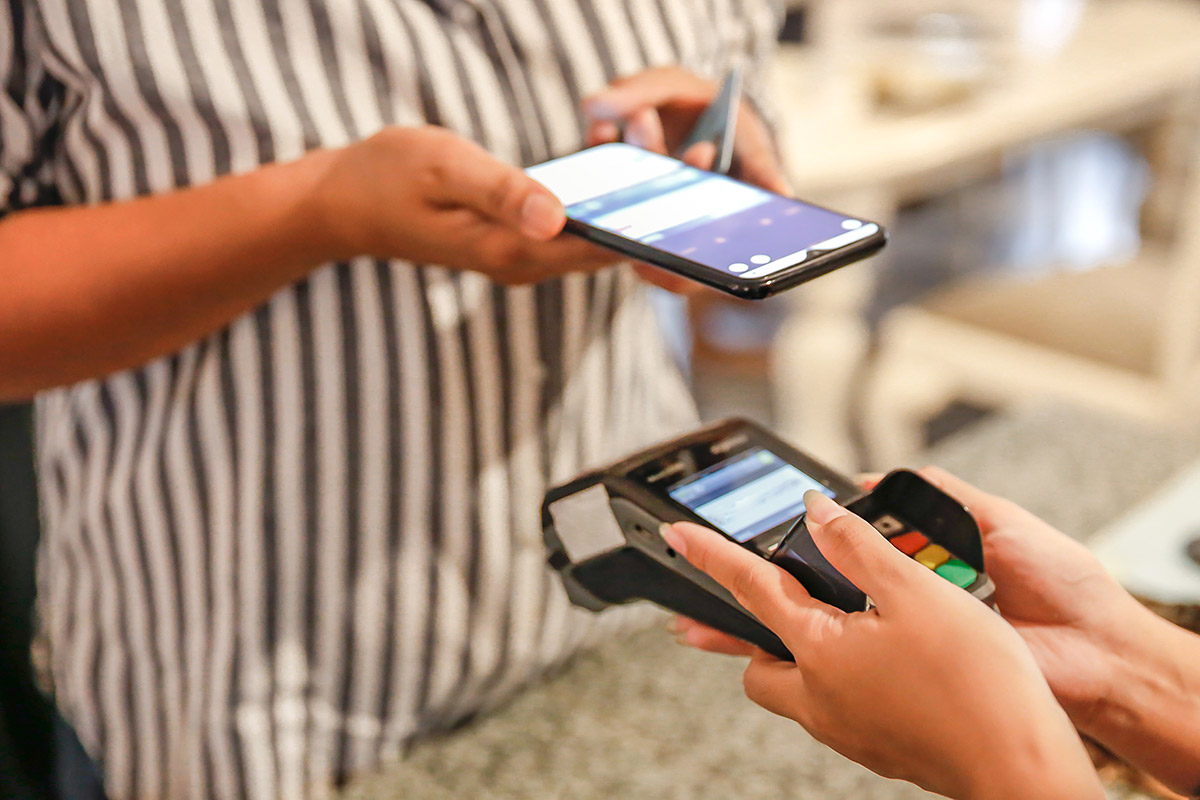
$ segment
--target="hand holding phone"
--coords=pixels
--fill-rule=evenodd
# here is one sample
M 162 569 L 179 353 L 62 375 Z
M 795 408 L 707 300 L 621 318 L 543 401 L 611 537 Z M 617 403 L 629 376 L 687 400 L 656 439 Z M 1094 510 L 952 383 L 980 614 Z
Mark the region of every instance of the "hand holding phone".
M 567 209 L 567 231 L 628 256 L 658 266 L 742 298 L 757 299 L 769 296 L 874 254 L 886 244 L 886 232 L 877 224 L 779 195 L 734 179 L 701 170 L 675 159 L 622 143 L 608 143 L 531 167 L 525 171 L 556 195 Z
M 678 66 L 655 67 L 632 76 L 620 78 L 583 101 L 583 110 L 588 126 L 586 139 L 588 147 L 620 140 L 652 151 L 670 154 L 708 171 L 729 175 L 736 165 L 735 178 L 790 197 L 791 193 L 770 131 L 752 104 L 745 102 L 743 90 L 746 62 L 735 55 L 720 85 Z

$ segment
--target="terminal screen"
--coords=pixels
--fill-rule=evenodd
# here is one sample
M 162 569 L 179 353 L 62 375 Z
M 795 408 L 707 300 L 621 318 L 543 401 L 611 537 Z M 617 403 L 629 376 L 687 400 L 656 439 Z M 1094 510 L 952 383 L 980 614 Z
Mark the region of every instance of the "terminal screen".
M 803 493 L 813 488 L 833 498 L 835 492 L 765 448 L 754 447 L 737 454 L 674 485 L 667 490 L 670 497 L 696 514 L 716 528 L 739 542 L 745 542 L 804 513 Z

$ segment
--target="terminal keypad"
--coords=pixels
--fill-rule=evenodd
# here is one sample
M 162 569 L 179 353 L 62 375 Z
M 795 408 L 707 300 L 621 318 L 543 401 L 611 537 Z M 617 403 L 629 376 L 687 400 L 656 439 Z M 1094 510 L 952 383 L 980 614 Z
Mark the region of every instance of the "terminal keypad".
M 972 592 L 989 582 L 988 578 L 938 544 L 933 543 L 921 532 L 914 530 L 892 515 L 883 515 L 872 521 L 872 525 L 903 553 L 955 585 Z

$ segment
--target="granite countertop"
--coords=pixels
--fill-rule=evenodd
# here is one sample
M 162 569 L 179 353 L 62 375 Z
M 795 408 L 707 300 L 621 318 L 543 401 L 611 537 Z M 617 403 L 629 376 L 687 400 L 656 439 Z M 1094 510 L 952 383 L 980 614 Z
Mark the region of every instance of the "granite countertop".
M 447 737 L 418 745 L 408 759 L 347 787 L 343 800 L 471 798 L 475 800 L 558 799 L 749 800 L 870 798 L 877 800 L 932 797 L 906 784 L 881 779 L 815 742 L 798 726 L 755 707 L 741 695 L 741 660 L 699 653 L 676 645 L 666 631 L 654 629 L 633 634 L 581 655 L 559 673 L 531 687 L 504 708 Z M 1041 407 L 995 417 L 956 436 L 926 456 L 978 485 L 1017 500 L 1075 537 L 1084 538 L 1164 482 L 1176 470 L 1200 454 L 1200 440 L 1058 407 Z M 1114 788 L 1111 797 L 1140 797 Z

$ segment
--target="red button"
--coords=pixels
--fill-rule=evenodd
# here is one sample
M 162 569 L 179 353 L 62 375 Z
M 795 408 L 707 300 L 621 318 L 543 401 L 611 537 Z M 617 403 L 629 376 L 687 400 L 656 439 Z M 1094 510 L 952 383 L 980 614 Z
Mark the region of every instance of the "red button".
M 891 539 L 890 542 L 899 550 L 910 557 L 923 548 L 929 541 L 926 536 L 916 531 L 912 531 Z

